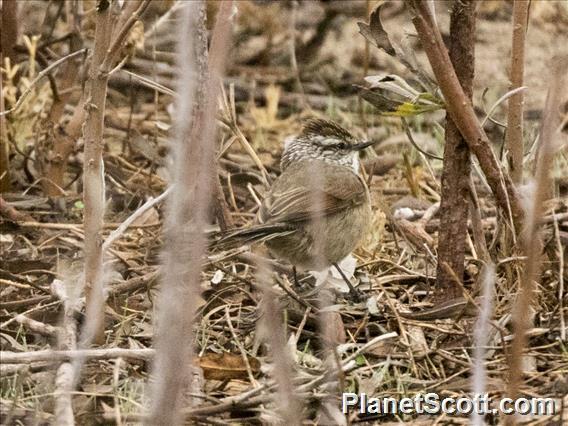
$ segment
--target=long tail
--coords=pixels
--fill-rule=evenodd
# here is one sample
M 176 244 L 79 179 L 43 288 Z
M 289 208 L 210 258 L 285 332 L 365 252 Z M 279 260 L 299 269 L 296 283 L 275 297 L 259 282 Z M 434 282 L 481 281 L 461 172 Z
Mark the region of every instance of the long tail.
M 282 223 L 277 223 L 275 224 L 261 224 L 234 230 L 230 230 L 220 234 L 218 238 L 211 243 L 213 247 L 220 250 L 226 250 L 241 245 L 264 242 L 273 238 L 290 234 L 296 231 L 290 228 L 290 226 Z

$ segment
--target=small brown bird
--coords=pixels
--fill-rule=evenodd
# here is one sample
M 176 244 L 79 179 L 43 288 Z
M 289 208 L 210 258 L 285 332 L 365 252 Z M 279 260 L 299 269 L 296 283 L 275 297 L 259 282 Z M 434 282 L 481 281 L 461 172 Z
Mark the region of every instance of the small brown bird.
M 241 243 L 264 242 L 273 256 L 287 261 L 299 269 L 320 271 L 334 265 L 352 289 L 352 285 L 336 263 L 341 260 L 354 250 L 368 230 L 371 219 L 370 196 L 366 185 L 359 173 L 359 152 L 374 143 L 357 139 L 348 131 L 334 122 L 321 119 L 312 119 L 306 123 L 300 135 L 287 139 L 281 161 L 281 174 L 273 183 L 262 203 L 255 224 L 246 228 L 230 231 L 218 241 L 218 245 Z

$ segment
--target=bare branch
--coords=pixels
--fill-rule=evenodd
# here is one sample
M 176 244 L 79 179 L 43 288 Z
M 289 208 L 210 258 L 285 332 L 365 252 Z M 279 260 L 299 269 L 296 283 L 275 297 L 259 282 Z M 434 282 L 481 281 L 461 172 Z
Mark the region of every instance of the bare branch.
M 508 175 L 503 172 L 490 146 L 488 138 L 476 117 L 473 107 L 460 84 L 447 52 L 440 32 L 434 22 L 426 3 L 416 0 L 411 0 L 409 4 L 413 13 L 413 22 L 445 99 L 447 111 L 466 141 L 470 149 L 476 156 L 499 205 L 504 211 L 507 217 L 512 216 L 516 229 L 520 229 L 524 218 L 524 214 L 519 197 Z
M 531 324 L 531 311 L 535 293 L 535 285 L 539 278 L 539 274 L 542 260 L 541 253 L 543 247 L 540 223 L 542 219 L 543 207 L 551 186 L 551 177 L 552 161 L 556 150 L 555 139 L 558 134 L 560 120 L 558 116 L 562 96 L 568 83 L 568 57 L 553 59 L 551 80 L 544 109 L 540 137 L 540 144 L 534 181 L 534 188 L 527 214 L 526 226 L 522 236 L 522 245 L 526 260 L 521 283 L 521 287 L 513 308 L 512 319 L 514 334 L 514 338 L 511 351 L 508 390 L 509 396 L 514 399 L 519 396 L 523 373 L 523 353 L 528 341 L 527 332 Z
M 104 349 L 67 350 L 53 351 L 49 350 L 26 352 L 16 352 L 2 351 L 2 362 L 8 364 L 21 364 L 50 361 L 54 362 L 67 361 L 79 358 L 94 360 L 100 360 L 118 358 L 149 360 L 155 355 L 154 349 L 135 349 L 113 348 L 108 348 Z
M 495 284 L 496 277 L 495 274 L 495 265 L 492 263 L 483 266 L 482 275 L 482 288 L 481 307 L 474 330 L 474 349 L 472 373 L 472 393 L 475 395 L 481 395 L 487 392 L 486 384 L 487 380 L 487 373 L 485 368 L 486 348 L 489 342 L 488 338 L 490 335 L 490 324 L 493 311 L 493 307 Z M 480 426 L 484 424 L 483 417 L 479 414 L 473 412 L 472 419 L 474 426 Z
M 134 212 L 116 229 L 107 237 L 102 246 L 103 253 L 112 245 L 115 240 L 119 238 L 134 221 L 143 214 L 157 204 L 163 200 L 173 191 L 171 187 L 155 198 L 151 197 L 139 208 Z
M 203 2 L 190 2 L 185 5 L 180 24 L 178 45 L 179 59 L 179 99 L 177 111 L 177 129 L 174 156 L 173 190 L 168 207 L 165 226 L 166 238 L 163 256 L 164 260 L 163 282 L 158 311 L 157 353 L 153 368 L 155 381 L 151 389 L 152 404 L 146 424 L 180 424 L 183 418 L 181 411 L 184 391 L 189 382 L 187 366 L 192 352 L 192 323 L 198 297 L 202 259 L 206 249 L 206 239 L 203 229 L 210 220 L 208 216 L 213 186 L 212 167 L 215 163 L 216 103 L 230 43 L 232 1 L 223 1 L 220 6 L 212 37 L 209 73 L 204 93 L 198 102 L 204 102 L 203 113 L 199 115 L 199 122 L 191 123 L 196 90 L 195 80 L 196 62 L 201 59 L 197 57 L 195 28 L 205 19 L 205 6 Z M 196 137 L 187 139 L 193 125 L 202 130 Z
M 514 183 L 521 183 L 523 171 L 523 117 L 524 93 L 520 92 L 510 98 L 508 104 L 507 132 L 506 133 L 505 143 L 508 151 L 508 159 L 511 177 Z M 524 76 L 525 43 L 525 39 L 528 23 L 528 11 L 531 0 L 514 0 L 513 7 L 513 25 L 511 67 L 510 82 L 511 80 L 511 90 L 517 89 L 523 86 Z
M 116 28 L 117 33 L 113 38 L 108 49 L 107 54 L 101 68 L 108 71 L 114 62 L 122 44 L 125 40 L 131 28 L 140 18 L 150 3 L 150 0 L 139 0 L 135 1 L 127 2 L 126 3 L 117 23 Z
M 290 353 L 290 349 L 287 345 L 286 338 L 286 333 L 283 323 L 282 310 L 278 305 L 278 300 L 270 284 L 270 266 L 259 257 L 256 278 L 263 292 L 262 304 L 263 310 L 261 323 L 259 325 L 259 334 L 269 345 L 273 362 L 273 376 L 278 385 L 278 397 L 275 402 L 285 423 L 289 425 L 302 425 L 302 403 L 296 394 L 293 382 L 294 370 L 294 362 Z
M 84 340 L 89 342 L 92 338 L 98 343 L 102 343 L 104 336 L 103 260 L 102 253 L 102 243 L 100 233 L 102 228 L 105 202 L 104 168 L 102 156 L 104 145 L 103 139 L 104 117 L 108 79 L 102 71 L 100 67 L 106 55 L 108 47 L 108 34 L 110 30 L 110 16 L 109 3 L 99 0 L 96 10 L 96 25 L 94 51 L 89 70 L 89 79 L 85 107 L 87 114 L 84 129 L 84 138 L 85 142 L 84 153 L 83 190 L 85 239 L 84 244 L 85 266 L 84 272 L 86 303 L 86 321 Z
M 87 52 L 86 48 L 74 52 L 67 55 L 54 62 L 40 72 L 38 73 L 37 77 L 33 80 L 22 94 L 21 94 L 16 103 L 13 107 L 7 110 L 0 112 L 0 116 L 3 116 L 15 111 L 21 106 L 26 98 L 31 92 L 35 86 L 42 78 L 47 76 L 52 70 L 58 67 L 67 61 Z

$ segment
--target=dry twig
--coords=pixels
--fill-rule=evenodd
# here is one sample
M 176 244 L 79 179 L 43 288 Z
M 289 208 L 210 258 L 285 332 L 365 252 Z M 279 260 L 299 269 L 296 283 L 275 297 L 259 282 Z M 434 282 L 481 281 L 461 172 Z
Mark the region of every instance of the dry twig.
M 191 329 L 199 291 L 200 273 L 202 266 L 202 257 L 206 249 L 206 240 L 203 230 L 209 220 L 208 216 L 211 199 L 211 169 L 214 162 L 216 101 L 230 43 L 232 1 L 226 1 L 221 4 L 213 32 L 212 51 L 208 79 L 204 88 L 195 87 L 194 77 L 197 61 L 204 59 L 195 56 L 199 51 L 195 29 L 199 25 L 198 20 L 205 20 L 205 6 L 203 2 L 186 4 L 182 16 L 178 42 L 179 60 L 179 102 L 177 112 L 177 126 L 173 188 L 165 224 L 166 242 L 164 250 L 164 265 L 163 286 L 159 307 L 158 329 L 156 342 L 157 354 L 154 366 L 155 381 L 151 389 L 152 403 L 147 424 L 179 424 L 182 420 L 181 408 L 184 390 L 189 378 L 187 369 L 180 371 L 180 366 L 187 365 L 192 350 L 191 341 Z M 192 113 L 195 94 L 202 90 L 203 96 L 199 101 L 205 103 L 202 114 L 198 116 Z M 187 140 L 191 126 L 201 129 L 198 138 Z M 191 123 L 191 118 L 196 118 L 201 122 Z M 182 39 L 191 33 L 189 40 Z
M 128 12 L 134 3 L 138 7 L 121 27 L 116 27 L 117 36 L 111 37 L 113 31 L 111 7 L 118 7 L 116 3 L 99 0 L 96 9 L 96 25 L 94 51 L 89 70 L 89 81 L 85 107 L 87 115 L 84 127 L 85 151 L 83 178 L 84 194 L 85 264 L 84 274 L 86 299 L 86 322 L 84 340 L 89 341 L 93 339 L 100 344 L 104 338 L 103 255 L 101 233 L 103 225 L 105 198 L 104 167 L 102 156 L 104 146 L 103 137 L 105 107 L 109 74 L 118 54 L 120 48 L 130 29 L 148 5 L 149 0 L 126 3 L 125 8 Z
M 553 157 L 557 148 L 555 142 L 559 128 L 558 114 L 563 90 L 568 82 L 568 57 L 553 59 L 552 64 L 551 81 L 543 113 L 543 117 L 540 135 L 540 143 L 534 180 L 534 188 L 527 214 L 526 228 L 523 232 L 522 237 L 523 252 L 527 257 L 519 291 L 512 312 L 512 320 L 514 332 L 514 338 L 511 350 L 508 389 L 509 397 L 516 399 L 519 395 L 524 370 L 523 353 L 528 341 L 527 332 L 531 325 L 532 320 L 531 309 L 534 300 L 535 284 L 539 279 L 539 274 L 541 265 L 542 237 L 540 223 L 542 216 L 544 202 L 548 194 L 551 183 L 550 173 Z
M 508 175 L 503 172 L 490 146 L 488 138 L 476 117 L 473 107 L 461 86 L 444 44 L 441 34 L 426 3 L 417 0 L 413 0 L 409 3 L 413 16 L 412 20 L 416 29 L 445 99 L 447 111 L 467 143 L 470 149 L 476 156 L 499 205 L 508 216 L 512 218 L 515 228 L 519 231 L 524 218 L 524 214 L 519 197 Z
M 517 184 L 522 183 L 523 165 L 523 117 L 524 95 L 523 90 L 509 98 L 508 107 L 507 129 L 505 142 L 508 152 L 508 156 L 511 179 Z M 530 0 L 514 0 L 513 5 L 513 21 L 511 67 L 510 76 L 511 86 L 511 90 L 517 89 L 523 87 L 524 75 L 525 41 L 528 23 L 528 12 L 530 4 Z

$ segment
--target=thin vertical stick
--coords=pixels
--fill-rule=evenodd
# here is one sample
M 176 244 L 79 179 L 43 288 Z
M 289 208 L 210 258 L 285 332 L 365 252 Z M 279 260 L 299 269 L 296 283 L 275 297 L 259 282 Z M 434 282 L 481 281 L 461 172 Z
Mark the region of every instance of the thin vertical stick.
M 174 177 L 171 185 L 172 191 L 167 207 L 165 229 L 167 237 L 164 247 L 163 259 L 164 267 L 162 292 L 158 301 L 158 320 L 155 345 L 157 350 L 153 368 L 155 382 L 150 390 L 151 404 L 149 419 L 145 424 L 155 424 L 162 421 L 166 424 L 178 424 L 182 421 L 180 411 L 181 395 L 188 378 L 187 366 L 191 358 L 191 327 L 200 272 L 200 260 L 205 248 L 203 237 L 195 228 L 196 224 L 189 231 L 181 232 L 191 222 L 185 217 L 191 210 L 184 210 L 197 196 L 194 187 L 192 192 L 183 188 L 187 180 L 184 174 L 183 162 L 190 158 L 189 153 L 200 141 L 187 139 L 189 135 L 196 88 L 195 74 L 196 70 L 196 30 L 200 20 L 205 20 L 205 10 L 203 2 L 188 2 L 180 15 L 178 49 L 178 95 L 176 132 L 172 148 L 174 152 Z M 203 205 L 195 203 L 198 211 L 193 211 L 196 219 L 204 222 Z M 186 165 L 195 173 L 199 167 L 198 158 Z M 186 235 L 193 238 L 183 242 L 184 235 L 190 232 L 195 235 Z M 197 255 L 198 263 L 191 262 L 190 255 Z M 174 374 L 176 366 L 179 370 Z
M 483 266 L 482 275 L 482 296 L 481 309 L 474 328 L 474 348 L 472 374 L 472 392 L 474 396 L 486 393 L 486 387 L 487 375 L 484 363 L 486 355 L 486 349 L 490 328 L 490 324 L 493 308 L 493 304 L 495 280 L 495 265 L 492 263 Z M 472 415 L 472 423 L 476 426 L 484 425 L 483 416 L 475 412 Z
M 505 142 L 508 152 L 508 158 L 510 173 L 512 180 L 515 184 L 521 183 L 523 171 L 523 119 L 524 91 L 521 91 L 510 97 L 508 104 L 508 108 L 507 129 Z M 523 86 L 524 76 L 525 42 L 528 20 L 529 0 L 514 0 L 513 7 L 513 20 L 512 47 L 510 81 L 511 82 L 510 91 Z
M 179 94 L 174 152 L 174 164 L 172 192 L 168 205 L 165 223 L 164 270 L 159 304 L 156 345 L 157 350 L 153 371 L 155 380 L 150 390 L 151 402 L 150 414 L 145 424 L 163 424 L 174 425 L 183 423 L 181 410 L 184 392 L 189 382 L 188 366 L 192 357 L 192 321 L 196 308 L 202 265 L 202 259 L 206 249 L 206 237 L 203 232 L 210 219 L 208 215 L 214 186 L 211 169 L 215 162 L 216 103 L 230 45 L 232 1 L 223 1 L 220 6 L 212 37 L 208 77 L 203 95 L 200 99 L 195 98 L 197 62 L 204 59 L 196 56 L 198 52 L 199 22 L 205 19 L 205 2 L 187 2 L 181 16 L 178 45 L 178 90 Z M 196 101 L 204 102 L 203 113 L 198 116 L 192 113 Z M 194 126 L 202 130 L 196 137 L 189 137 Z M 192 123 L 192 118 L 196 118 L 199 122 Z
M 2 36 L 0 40 L 0 50 L 2 54 L 2 65 L 4 65 L 3 58 L 9 58 L 14 66 L 15 52 L 14 48 L 16 45 L 19 33 L 18 8 L 18 2 L 14 1 L 3 1 L 1 5 L 0 14 L 0 21 L 2 29 Z
M 302 404 L 295 390 L 293 382 L 294 364 L 286 338 L 286 327 L 283 323 L 282 310 L 278 304 L 278 299 L 270 284 L 271 274 L 270 266 L 264 259 L 259 257 L 257 264 L 257 270 L 256 279 L 262 289 L 263 294 L 262 303 L 262 318 L 259 324 L 259 334 L 269 345 L 273 363 L 273 375 L 278 387 L 278 397 L 274 400 L 285 425 L 302 425 Z
M 523 354 L 528 341 L 526 333 L 532 322 L 531 307 L 534 298 L 535 284 L 539 278 L 541 264 L 542 238 L 540 224 L 543 211 L 543 205 L 552 183 L 550 173 L 552 166 L 553 156 L 556 150 L 555 142 L 560 140 L 559 131 L 559 109 L 562 95 L 568 83 L 568 57 L 553 59 L 551 80 L 544 109 L 540 137 L 540 143 L 534 180 L 534 193 L 531 198 L 526 218 L 526 226 L 521 239 L 526 260 L 521 283 L 521 287 L 512 312 L 512 320 L 514 335 L 511 352 L 508 389 L 509 397 L 514 399 L 519 396 L 523 373 Z M 512 418 L 510 422 L 514 423 L 516 419 Z
M 105 105 L 106 101 L 108 76 L 100 67 L 106 55 L 110 42 L 110 6 L 108 2 L 99 1 L 96 8 L 96 25 L 94 47 L 94 52 L 89 70 L 89 78 L 85 107 L 87 114 L 84 129 L 84 169 L 83 173 L 84 229 L 85 234 L 84 245 L 85 266 L 84 273 L 87 324 L 84 337 L 87 342 L 92 339 L 97 343 L 101 343 L 104 339 L 104 321 L 103 270 L 102 241 L 100 233 L 102 229 L 105 201 L 104 168 L 102 157 L 104 145 L 103 138 Z
M 306 100 L 305 93 L 301 80 L 300 72 L 297 61 L 296 50 L 296 24 L 297 18 L 298 0 L 292 0 L 291 5 L 292 11 L 291 9 L 290 22 L 289 20 L 290 39 L 289 43 L 291 67 L 294 73 L 296 88 L 301 95 L 301 99 L 302 105 L 304 109 L 310 109 L 310 107 Z
M 103 136 L 105 107 L 109 74 L 118 55 L 123 42 L 134 24 L 148 6 L 150 0 L 141 0 L 137 2 L 138 8 L 135 12 L 131 13 L 120 28 L 116 28 L 117 36 L 111 40 L 112 23 L 117 13 L 121 13 L 117 3 L 106 0 L 98 0 L 96 8 L 96 23 L 94 51 L 89 70 L 88 87 L 84 107 L 87 112 L 84 128 L 84 157 L 83 172 L 84 230 L 85 234 L 84 251 L 85 258 L 84 283 L 86 302 L 86 323 L 82 339 L 84 345 L 90 342 L 100 343 L 104 342 L 104 306 L 103 283 L 103 256 L 101 232 L 104 218 L 105 191 L 103 155 L 104 143 Z
M 55 424 L 65 426 L 71 426 L 75 424 L 74 419 L 72 399 L 72 392 L 76 384 L 76 380 L 79 375 L 77 371 L 80 367 L 82 363 L 82 359 L 76 359 L 62 362 L 59 366 L 56 372 L 54 397 L 55 403 L 54 410 L 55 420 Z M 77 296 L 72 293 L 71 277 L 67 277 L 65 282 L 60 288 L 58 295 L 63 303 L 64 311 L 62 326 L 58 335 L 58 349 L 65 351 L 72 351 L 77 349 L 77 327 L 73 316 L 77 313 L 74 298 Z
M 556 242 L 558 254 L 559 264 L 559 274 L 558 297 L 559 302 L 560 322 L 560 339 L 565 342 L 567 338 L 567 334 L 566 319 L 564 313 L 565 308 L 564 305 L 564 289 L 565 273 L 564 256 L 566 248 L 562 244 L 560 238 L 560 233 L 557 219 L 553 212 L 554 220 L 554 227 L 556 238 Z

